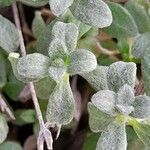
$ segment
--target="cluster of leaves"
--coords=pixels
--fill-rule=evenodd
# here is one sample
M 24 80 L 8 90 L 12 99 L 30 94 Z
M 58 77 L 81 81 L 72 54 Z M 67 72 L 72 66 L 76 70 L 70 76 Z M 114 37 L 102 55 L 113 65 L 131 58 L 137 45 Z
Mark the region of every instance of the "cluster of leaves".
M 150 17 L 148 14 L 150 4 L 146 1 L 138 1 L 130 0 L 123 5 L 109 1 L 95 0 L 17 0 L 25 4 L 37 7 L 46 5 L 48 2 L 52 13 L 57 17 L 47 25 L 39 12 L 36 13 L 32 25 L 32 30 L 36 38 L 36 52 L 22 57 L 17 52 L 19 45 L 19 37 L 18 32 L 14 24 L 2 16 L 0 16 L 0 66 L 1 70 L 0 75 L 0 91 L 1 95 L 4 93 L 13 100 L 17 99 L 25 84 L 23 83 L 33 82 L 39 99 L 49 99 L 47 104 L 43 107 L 42 111 L 45 116 L 48 123 L 55 124 L 59 127 L 70 123 L 74 117 L 75 109 L 75 102 L 72 91 L 70 86 L 69 77 L 78 74 L 87 80 L 88 83 L 98 92 L 92 96 L 91 101 L 88 105 L 89 117 L 89 123 L 90 127 L 93 132 L 102 132 L 97 144 L 96 149 L 101 150 L 105 149 L 110 150 L 127 150 L 127 144 L 126 127 L 131 125 L 139 138 L 144 144 L 145 149 L 150 148 L 150 126 L 148 118 L 150 117 L 150 102 L 149 91 L 150 87 L 149 70 L 150 30 Z M 116 48 L 118 48 L 123 60 L 133 62 L 127 63 L 119 61 L 108 66 L 98 66 L 96 57 L 89 48 L 90 46 L 86 48 L 85 44 L 79 45 L 84 41 L 89 42 L 94 35 L 98 34 L 98 28 L 104 28 L 100 30 L 118 40 Z M 36 130 L 37 123 L 34 110 L 18 110 L 14 113 L 17 119 L 15 123 L 19 125 L 30 123 L 34 123 L 34 130 Z M 143 78 L 145 85 L 146 95 L 134 96 L 134 92 L 136 77 L 136 65 L 134 62 L 141 62 Z M 3 114 L 0 115 L 0 144 L 6 139 L 8 132 L 8 128 L 7 121 Z M 3 149 L 7 149 L 13 144 L 14 149 L 22 149 L 17 143 L 5 142 L 0 145 Z M 15 0 L 0 0 L 0 6 L 10 6 Z M 130 39 L 134 37 L 134 42 Z M 12 68 L 10 67 L 11 62 Z M 8 53 L 9 56 L 7 60 Z M 47 109 L 45 113 L 46 106 Z

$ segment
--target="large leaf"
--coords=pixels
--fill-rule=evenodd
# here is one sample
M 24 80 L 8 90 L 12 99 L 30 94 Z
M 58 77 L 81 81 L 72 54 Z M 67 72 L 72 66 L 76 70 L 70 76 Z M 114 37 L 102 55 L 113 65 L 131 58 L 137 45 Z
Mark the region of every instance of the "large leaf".
M 74 16 L 81 21 L 89 25 L 94 26 L 101 28 L 109 26 L 112 22 L 112 15 L 110 10 L 106 3 L 101 0 L 74 0 L 74 2 L 70 8 L 71 11 Z
M 108 70 L 107 78 L 108 84 L 109 89 L 116 92 L 125 84 L 127 84 L 133 88 L 134 88 L 135 84 L 136 76 L 136 64 L 131 62 L 127 63 L 119 61 L 119 62 L 114 63 L 111 65 L 110 66 Z
M 47 108 L 46 117 L 48 122 L 53 123 L 59 125 L 63 125 L 67 124 L 73 119 L 74 111 L 74 100 L 72 92 L 70 86 L 69 81 L 69 77 L 70 76 L 66 75 L 67 77 L 64 78 L 63 81 L 58 84 L 57 85 L 54 90 L 52 94 L 50 95 L 49 102 Z
M 93 105 L 95 106 L 101 111 L 108 114 L 112 115 L 112 116 L 116 114 L 116 113 L 115 107 L 116 101 L 117 96 L 115 92 L 108 90 L 102 90 L 93 95 L 91 100 Z
M 138 27 L 139 31 L 139 32 L 143 33 L 144 32 L 150 31 L 150 19 L 146 11 L 143 6 L 138 3 L 137 1 L 133 0 L 129 0 L 126 4 L 125 2 L 125 7 L 130 13 L 133 17 Z
M 108 5 L 112 12 L 113 20 L 112 24 L 109 27 L 105 28 L 105 31 L 111 35 L 111 36 L 119 38 L 122 37 L 132 37 L 137 35 L 138 34 L 138 30 L 135 22 L 133 18 L 129 12 L 123 7 L 119 4 L 111 2 L 108 2 Z
M 69 58 L 69 62 L 67 70 L 68 73 L 72 75 L 82 73 L 89 72 L 95 69 L 97 65 L 97 61 L 95 55 L 91 52 L 89 50 L 83 49 L 78 49 L 78 50 L 71 52 Z
M 0 144 L 6 139 L 8 132 L 9 129 L 7 123 L 6 119 L 0 112 Z
M 3 7 L 8 6 L 12 4 L 14 0 L 0 0 L 0 7 Z
M 141 96 L 136 96 L 135 99 L 134 104 L 133 102 L 134 110 L 132 114 L 133 117 L 140 118 L 149 118 L 150 116 L 150 97 L 149 97 L 145 95 L 139 95 Z
M 73 2 L 73 0 L 49 0 L 50 7 L 53 14 L 57 16 L 58 16 L 64 13 L 68 7 L 70 7 Z
M 11 141 L 7 141 L 3 143 L 0 145 L 0 150 L 23 150 L 23 149 L 19 143 Z
M 90 129 L 94 132 L 99 132 L 105 130 L 107 127 L 114 119 L 113 117 L 102 112 L 96 107 L 91 103 L 88 104 L 89 118 L 89 123 Z
M 16 51 L 19 45 L 19 38 L 18 31 L 12 22 L 11 22 L 2 16 L 0 14 L 0 47 L 4 49 L 7 53 L 11 52 Z
M 98 141 L 96 150 L 126 150 L 127 146 L 126 132 L 125 128 L 125 124 L 123 123 L 116 122 L 114 121 L 113 123 L 109 124 L 109 125 L 105 131 L 101 133 L 101 135 Z
M 106 90 L 108 89 L 107 82 L 107 75 L 108 67 L 102 66 L 97 66 L 96 69 L 90 72 L 79 74 L 84 78 L 85 78 L 92 87 L 97 91 L 102 90 Z

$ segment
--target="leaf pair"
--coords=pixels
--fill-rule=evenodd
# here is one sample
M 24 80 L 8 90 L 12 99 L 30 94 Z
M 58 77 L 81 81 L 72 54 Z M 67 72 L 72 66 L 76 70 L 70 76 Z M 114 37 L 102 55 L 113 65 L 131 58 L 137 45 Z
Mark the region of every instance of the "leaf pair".
M 150 99 L 148 96 L 144 95 L 142 97 L 142 95 L 134 97 L 134 91 L 130 86 L 126 85 L 124 85 L 124 86 L 120 88 L 117 94 L 115 92 L 108 90 L 104 90 L 100 91 L 93 95 L 92 99 L 90 100 L 93 102 L 88 104 L 88 108 L 90 115 L 90 119 L 89 121 L 91 130 L 95 132 L 99 132 L 102 131 L 101 137 L 100 138 L 97 144 L 97 149 L 104 149 L 111 150 L 109 149 L 118 150 L 126 150 L 127 144 L 126 135 L 125 124 L 129 119 L 130 121 L 130 117 L 126 117 L 130 114 L 131 118 L 133 117 L 136 118 L 140 118 L 141 119 L 150 117 L 150 110 L 149 112 L 150 106 Z M 135 124 L 130 124 L 132 125 L 136 127 Z

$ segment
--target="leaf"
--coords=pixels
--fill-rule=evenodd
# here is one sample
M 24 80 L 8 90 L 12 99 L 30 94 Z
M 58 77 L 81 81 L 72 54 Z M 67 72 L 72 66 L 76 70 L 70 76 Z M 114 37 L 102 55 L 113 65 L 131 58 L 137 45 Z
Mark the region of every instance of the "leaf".
M 35 54 L 30 54 L 19 59 L 17 65 L 17 69 L 18 73 L 21 78 L 22 81 L 25 82 L 36 81 L 41 79 L 47 76 L 48 76 L 48 69 L 50 65 L 50 63 L 49 58 L 39 53 L 33 53 Z
M 78 49 L 78 50 L 71 52 L 69 58 L 69 62 L 68 66 L 67 71 L 70 75 L 78 74 L 82 73 L 89 72 L 95 69 L 97 65 L 97 61 L 95 55 L 91 52 L 85 49 Z
M 148 124 L 146 124 L 141 122 L 141 123 L 136 121 L 133 126 L 134 129 L 139 138 L 145 145 L 145 146 L 150 147 L 150 125 Z
M 46 5 L 48 2 L 48 0 L 16 0 L 18 1 L 29 6 L 38 7 Z
M 144 55 L 145 50 L 150 47 L 150 32 L 145 32 L 147 33 L 144 33 L 136 37 L 132 47 L 132 52 L 133 56 L 135 56 L 137 58 L 142 58 L 147 55 Z
M 76 25 L 72 23 L 65 23 L 58 21 L 58 23 L 57 21 L 53 27 L 52 31 L 52 35 L 53 39 L 57 39 L 56 38 L 63 42 L 67 48 L 68 51 L 72 51 L 75 50 L 77 43 L 78 33 L 79 35 L 78 30 L 78 29 Z
M 112 23 L 112 15 L 110 10 L 106 3 L 101 0 L 74 0 L 74 2 L 70 8 L 71 11 L 74 16 L 82 22 L 84 22 L 86 24 L 100 28 L 102 28 L 108 26 Z
M 11 22 L 2 16 L 0 14 L 0 47 L 6 51 L 8 53 L 15 51 L 16 51 L 19 46 L 19 38 L 18 31 L 12 22 Z
M 2 53 L 1 51 L 0 54 L 0 89 L 2 89 L 5 85 L 7 81 L 7 76 L 6 73 L 7 75 L 6 69 L 7 71 L 6 64 L 6 60 L 3 54 Z
M 105 131 L 101 133 L 101 135 L 98 141 L 96 150 L 126 150 L 127 146 L 126 132 L 125 125 L 124 123 L 119 123 L 114 121 L 110 124 L 109 125 Z
M 106 129 L 106 128 L 114 119 L 113 117 L 100 111 L 100 110 L 91 103 L 88 103 L 89 119 L 89 123 L 90 129 L 94 132 L 100 132 Z
M 49 77 L 44 77 L 46 78 L 41 79 L 38 81 L 34 83 L 35 88 L 37 96 L 41 99 L 49 99 L 50 95 L 53 91 L 56 85 L 56 82 L 54 81 Z
M 7 141 L 3 143 L 0 145 L 0 150 L 23 150 L 23 149 L 19 143 L 11 141 Z
M 116 115 L 115 107 L 115 103 L 117 96 L 115 92 L 108 90 L 102 90 L 98 92 L 92 96 L 91 100 L 93 105 L 95 106 L 101 111 L 108 114 L 113 116 Z
M 3 7 L 11 5 L 13 2 L 13 0 L 0 0 L 0 7 Z
M 79 74 L 84 78 L 85 78 L 92 87 L 97 91 L 102 90 L 106 90 L 108 89 L 107 82 L 107 75 L 108 67 L 104 66 L 97 66 L 96 69 L 90 72 Z
M 105 31 L 112 36 L 115 37 L 119 39 L 121 37 L 133 37 L 137 35 L 138 33 L 138 29 L 134 20 L 130 13 L 123 7 L 119 4 L 111 2 L 107 2 L 108 5 L 112 12 L 113 20 L 112 24 L 108 27 L 103 30 Z
M 73 2 L 73 0 L 49 0 L 50 7 L 53 14 L 57 16 L 58 16 L 64 13 L 68 7 L 70 7 Z
M 133 117 L 140 118 L 146 118 L 150 117 L 150 97 L 149 97 L 145 95 L 139 95 L 141 96 L 137 96 L 136 95 L 135 100 L 133 104 L 134 110 L 132 114 Z
M 32 27 L 33 35 L 34 33 L 35 37 L 39 37 L 42 32 L 42 31 L 46 29 L 46 25 L 41 15 L 41 12 L 40 11 L 36 11 L 35 14 L 35 16 L 32 23 Z
M 6 119 L 0 112 L 0 145 L 3 141 L 4 143 L 4 141 L 7 137 L 8 131 L 9 130 Z
M 74 100 L 73 96 L 69 83 L 69 76 L 65 78 L 67 79 L 63 79 L 63 81 L 59 83 L 58 83 L 53 92 L 50 96 L 46 114 L 47 121 L 53 124 L 53 123 L 59 125 L 65 125 L 69 123 L 70 123 L 73 118 L 74 112 Z
M 125 2 L 125 7 L 133 17 L 138 27 L 140 33 L 141 33 L 145 32 L 150 31 L 150 19 L 146 11 L 142 5 L 141 5 L 137 2 L 133 0 L 129 0 L 126 4 Z
M 134 89 L 132 89 L 129 85 L 125 84 L 124 86 L 120 88 L 117 94 L 118 95 L 117 98 L 117 105 L 116 105 L 119 111 L 124 114 L 127 115 L 131 113 L 134 109 L 132 105 L 132 104 L 134 101 Z
M 125 84 L 127 84 L 133 88 L 134 88 L 135 84 L 136 76 L 136 64 L 131 62 L 128 63 L 119 61 L 115 63 L 114 63 L 109 66 L 107 77 L 107 81 L 109 89 L 116 92 Z

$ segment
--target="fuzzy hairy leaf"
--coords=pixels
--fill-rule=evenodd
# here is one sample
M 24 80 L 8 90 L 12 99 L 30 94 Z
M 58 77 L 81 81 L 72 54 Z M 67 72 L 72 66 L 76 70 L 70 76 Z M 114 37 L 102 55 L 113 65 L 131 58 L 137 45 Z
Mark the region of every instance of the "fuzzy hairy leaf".
M 70 7 L 73 2 L 73 0 L 49 0 L 50 7 L 53 14 L 57 16 L 58 16 L 64 13 L 68 7 Z
M 30 54 L 19 59 L 17 65 L 17 69 L 18 73 L 24 83 L 25 82 L 36 81 L 41 79 L 47 76 L 48 76 L 48 69 L 50 65 L 50 63 L 49 58 L 39 53 L 33 53 L 35 54 Z
M 126 132 L 125 125 L 124 123 L 120 123 L 115 121 L 110 124 L 109 125 L 106 130 L 102 132 L 100 137 L 98 141 L 96 150 L 126 150 L 127 146 Z
M 61 82 L 60 83 L 59 82 L 50 96 L 47 108 L 46 117 L 48 122 L 53 123 L 59 125 L 64 125 L 70 123 L 70 122 L 73 118 L 74 112 L 74 100 L 72 92 L 70 87 L 69 80 L 69 76 Z
M 16 51 L 19 46 L 19 38 L 18 31 L 13 23 L 8 20 L 2 16 L 0 14 L 0 47 L 2 48 L 8 53 L 15 51 Z
M 112 15 L 110 10 L 106 3 L 101 0 L 74 0 L 74 1 L 71 7 L 70 8 L 71 11 L 74 16 L 81 21 L 89 25 L 94 26 L 101 28 L 108 26 L 112 23 Z
M 88 72 L 89 72 L 95 69 L 97 65 L 97 61 L 95 55 L 91 52 L 89 50 L 83 49 L 78 49 L 78 50 L 71 52 L 69 58 L 69 64 L 67 70 L 68 73 L 72 75 L 77 74 Z
M 8 132 L 9 129 L 7 123 L 6 119 L 0 112 L 0 144 L 6 139 Z
M 7 141 L 3 143 L 0 145 L 0 150 L 23 150 L 23 149 L 19 143 L 10 141 Z
M 134 110 L 132 114 L 133 117 L 140 118 L 146 118 L 150 117 L 150 97 L 149 97 L 145 95 L 139 95 L 141 96 L 137 96 L 136 95 L 135 100 L 133 104 Z
M 102 66 L 97 66 L 96 69 L 90 72 L 79 74 L 84 78 L 85 78 L 92 87 L 97 91 L 102 90 L 106 90 L 108 89 L 107 82 L 107 75 L 108 67 Z
M 3 7 L 8 6 L 12 4 L 14 0 L 0 0 L 0 7 Z
M 37 11 L 36 13 L 35 11 L 35 16 L 32 23 L 32 27 L 33 35 L 34 33 L 35 37 L 39 37 L 39 36 L 42 32 L 44 29 L 45 31 L 46 25 L 41 15 L 41 12 Z
M 141 33 L 145 32 L 150 31 L 150 19 L 146 11 L 143 6 L 138 3 L 137 1 L 133 0 L 129 0 L 126 4 L 125 2 L 125 7 L 133 17 L 138 27 L 140 33 Z
M 133 37 L 137 35 L 138 33 L 138 29 L 134 20 L 130 13 L 123 7 L 119 4 L 111 2 L 109 2 L 107 3 L 112 12 L 113 20 L 112 24 L 109 27 L 105 28 L 105 31 L 111 35 L 111 36 L 119 38 L 122 37 L 126 36 L 129 37 Z
M 147 55 L 144 55 L 146 49 L 150 47 L 150 32 L 145 32 L 147 33 L 144 33 L 136 37 L 132 47 L 132 53 L 135 57 L 140 58 L 144 57 L 145 56 Z
M 105 130 L 106 128 L 114 119 L 113 117 L 100 111 L 100 110 L 91 103 L 88 104 L 89 118 L 89 123 L 90 129 L 94 132 L 99 132 Z
M 119 61 L 115 63 L 114 63 L 109 66 L 107 77 L 108 85 L 109 89 L 116 92 L 125 84 L 127 84 L 133 88 L 134 88 L 135 84 L 136 76 L 136 64 L 131 62 L 128 63 Z
M 77 43 L 78 33 L 79 35 L 78 30 L 78 29 L 76 25 L 72 23 L 67 23 L 59 22 L 59 21 L 55 23 L 52 30 L 52 38 L 55 39 L 57 38 L 58 39 L 64 43 L 67 48 L 68 51 L 72 51 L 75 50 Z
M 116 114 L 115 107 L 115 103 L 117 96 L 115 92 L 108 90 L 102 90 L 93 95 L 91 100 L 93 105 L 95 106 L 101 111 L 105 113 L 109 114 L 113 116 Z

